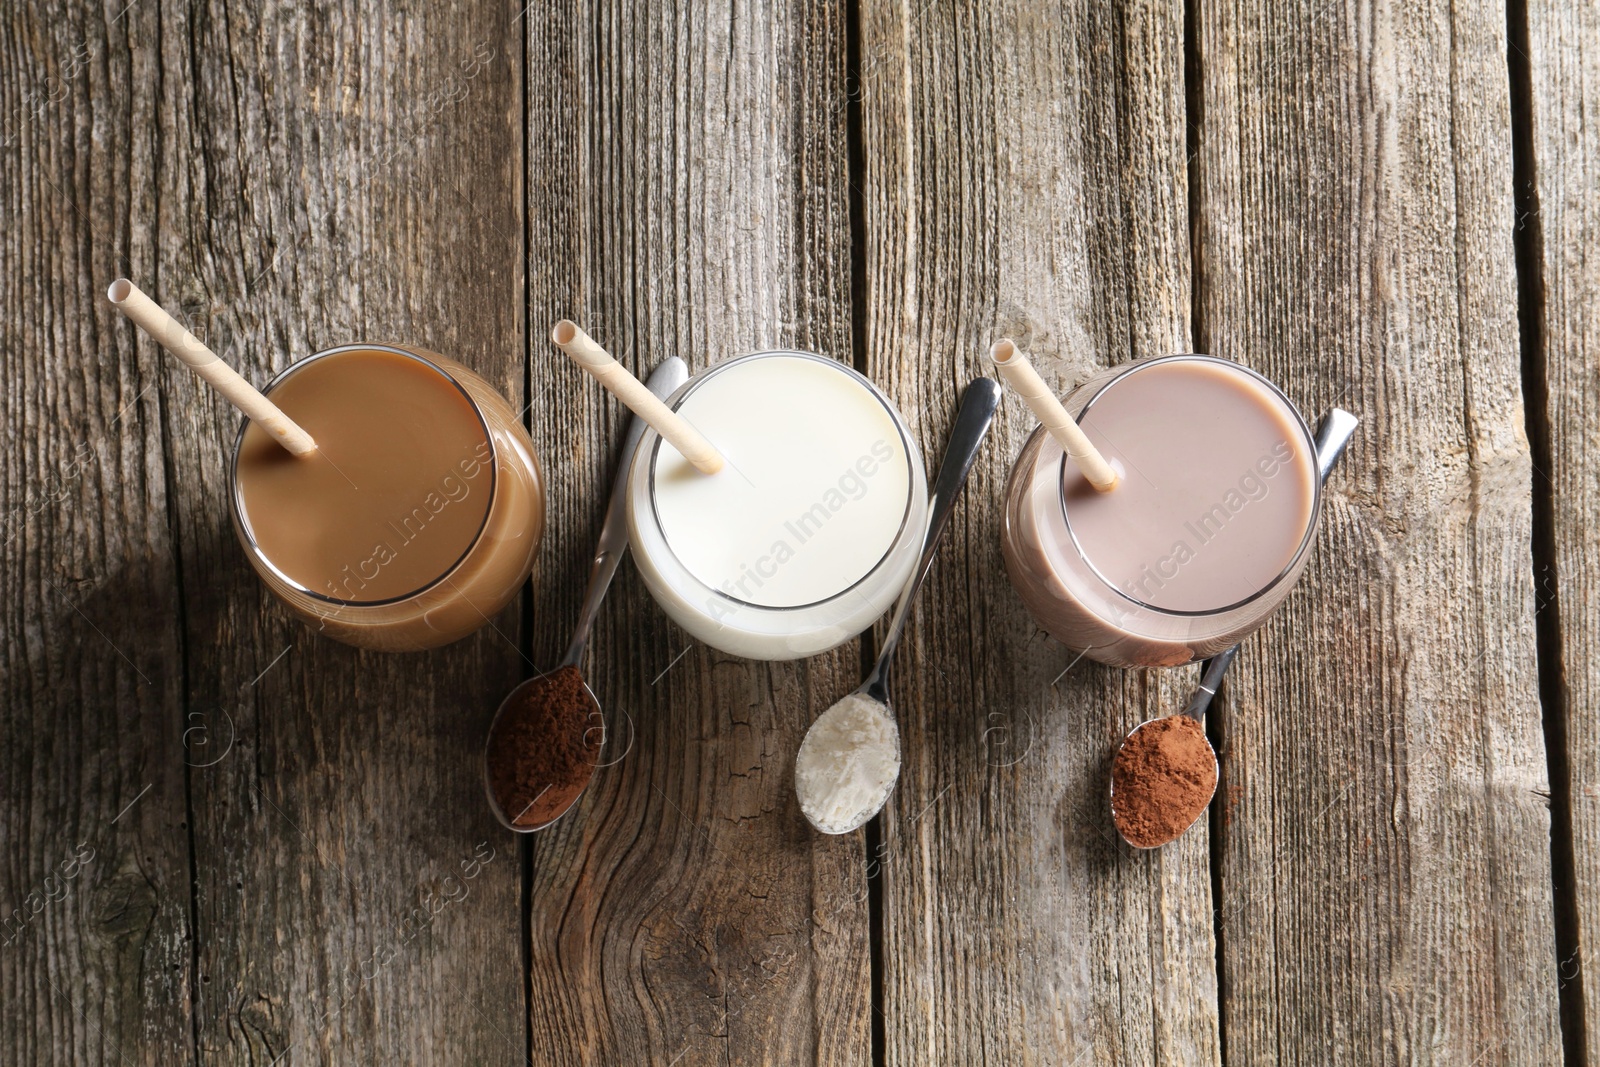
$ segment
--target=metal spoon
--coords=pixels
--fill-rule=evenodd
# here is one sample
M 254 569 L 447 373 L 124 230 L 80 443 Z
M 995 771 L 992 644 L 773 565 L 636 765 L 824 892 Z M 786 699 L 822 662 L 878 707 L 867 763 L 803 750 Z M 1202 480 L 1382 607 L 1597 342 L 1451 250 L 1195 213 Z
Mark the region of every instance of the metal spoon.
M 881 780 L 869 784 L 869 792 L 860 809 L 838 821 L 827 818 L 822 811 L 808 809 L 802 797 L 802 811 L 817 830 L 832 834 L 852 832 L 881 811 L 894 787 L 899 773 L 899 734 L 893 718 L 888 685 L 889 666 L 915 598 L 929 570 L 960 491 L 995 414 L 1002 392 L 996 381 L 982 377 L 966 386 L 932 492 L 928 525 L 922 553 L 888 627 L 878 659 L 860 687 L 819 716 L 808 731 L 796 756 L 797 788 L 802 768 L 809 766 L 819 739 L 861 698 L 869 703 L 868 713 L 881 713 L 880 732 L 886 732 L 894 750 L 891 771 Z M 844 772 L 859 769 L 860 750 L 846 758 Z
M 484 786 L 491 811 L 504 827 L 517 832 L 532 832 L 550 826 L 575 805 L 593 773 L 594 765 L 585 760 L 579 781 L 564 795 L 551 800 L 560 807 L 532 825 L 517 823 L 549 792 L 549 785 L 519 812 L 506 813 L 496 795 L 490 771 L 491 755 L 495 752 L 499 729 L 509 709 L 525 704 L 542 707 L 555 683 L 555 674 L 565 668 L 579 668 L 600 605 L 629 543 L 624 518 L 629 470 L 645 425 L 641 419 L 629 417 L 608 506 L 591 565 L 587 588 L 571 644 L 554 670 L 528 679 L 513 689 L 501 703 L 491 724 L 484 750 Z M 688 379 L 687 366 L 681 358 L 669 357 L 657 366 L 646 381 L 649 389 L 663 400 Z M 593 707 L 586 721 L 595 722 L 601 708 L 585 682 L 583 692 Z M 584 735 L 575 740 L 584 748 Z
M 1359 423 L 1357 417 L 1339 408 L 1332 408 L 1320 421 L 1315 439 L 1315 445 L 1319 480 L 1324 484 Z M 1211 659 L 1203 675 L 1200 685 L 1187 705 L 1180 714 L 1201 722 L 1226 672 L 1236 656 L 1240 646 L 1236 644 Z M 1114 787 L 1108 787 L 1114 825 L 1126 843 L 1135 848 L 1155 848 L 1171 842 L 1188 830 L 1210 804 L 1220 775 L 1215 753 L 1207 739 L 1206 744 L 1213 766 L 1211 793 L 1182 828 L 1163 840 L 1141 845 L 1128 840 L 1116 818 L 1116 803 Z M 1118 756 L 1134 734 L 1150 725 L 1175 716 L 1145 720 L 1133 729 L 1119 746 Z

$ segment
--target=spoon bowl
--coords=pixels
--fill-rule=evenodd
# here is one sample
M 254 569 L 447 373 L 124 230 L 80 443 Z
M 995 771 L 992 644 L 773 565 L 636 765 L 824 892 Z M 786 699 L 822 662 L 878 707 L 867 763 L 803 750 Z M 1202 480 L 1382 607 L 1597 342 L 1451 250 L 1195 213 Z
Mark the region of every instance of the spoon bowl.
M 809 728 L 796 757 L 797 790 L 805 818 L 820 832 L 831 834 L 847 833 L 862 825 L 883 807 L 895 786 L 900 769 L 900 741 L 898 727 L 889 704 L 859 690 L 830 706 Z M 826 777 L 829 788 L 809 803 L 799 785 L 802 777 Z
M 1142 849 L 1157 848 L 1181 836 L 1196 822 L 1213 800 L 1220 776 L 1219 761 L 1202 725 L 1208 705 L 1239 648 L 1236 644 L 1210 661 L 1200 686 L 1182 714 L 1148 719 L 1132 729 L 1119 746 L 1112 765 L 1108 795 L 1114 823 L 1121 838 L 1132 847 Z M 1170 767 L 1175 758 L 1203 766 L 1198 783 L 1174 775 L 1168 780 L 1185 802 L 1182 808 L 1155 815 L 1128 801 L 1119 810 L 1115 783 L 1137 753 L 1153 748 L 1160 751 L 1163 764 Z M 1204 783 L 1208 777 L 1209 785 L 1197 792 L 1185 787 Z M 1150 731 L 1159 731 L 1159 737 L 1151 737 Z
M 579 737 L 584 748 L 594 750 L 595 758 L 573 762 L 574 777 L 552 797 L 549 784 L 514 812 L 504 810 L 495 781 L 495 753 L 503 746 L 516 740 L 511 731 L 522 734 L 538 730 L 538 723 L 509 723 L 507 718 L 526 708 L 531 717 L 540 709 L 548 707 L 554 678 L 558 670 L 528 678 L 515 687 L 502 701 L 496 712 L 490 728 L 483 769 L 485 791 L 491 811 L 502 825 L 516 832 L 529 833 L 544 829 L 558 821 L 575 806 L 597 768 L 599 747 L 588 743 L 593 726 L 585 727 Z M 594 723 L 601 720 L 600 705 L 592 690 L 580 679 L 581 691 L 590 706 L 583 719 Z

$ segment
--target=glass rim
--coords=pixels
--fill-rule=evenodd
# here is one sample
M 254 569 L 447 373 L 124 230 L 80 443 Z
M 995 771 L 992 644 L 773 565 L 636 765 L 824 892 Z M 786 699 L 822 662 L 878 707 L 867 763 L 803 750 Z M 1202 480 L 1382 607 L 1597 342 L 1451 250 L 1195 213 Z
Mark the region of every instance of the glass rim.
M 1056 493 L 1063 522 L 1076 553 L 1096 578 L 1119 598 L 1140 609 L 1175 618 L 1211 618 L 1225 615 L 1256 602 L 1281 584 L 1303 559 L 1313 540 L 1321 501 L 1321 479 L 1317 477 L 1315 438 L 1299 409 L 1277 385 L 1258 372 L 1233 360 L 1201 353 L 1179 353 L 1134 360 L 1098 387 L 1074 418 L 1079 423 L 1094 404 L 1113 386 L 1139 371 L 1155 365 L 1174 362 L 1205 362 L 1221 366 L 1250 378 L 1266 388 L 1288 413 L 1300 436 L 1311 466 L 1312 497 L 1304 531 L 1296 548 L 1282 569 L 1272 578 L 1245 598 L 1223 606 L 1200 610 L 1183 610 L 1159 607 L 1132 596 L 1111 581 L 1090 558 L 1079 541 L 1067 511 L 1064 487 L 1069 458 L 1063 450 L 1056 479 Z
M 415 351 L 394 345 L 370 343 L 351 343 L 319 351 L 291 364 L 272 378 L 261 391 L 267 397 L 290 376 L 309 365 L 325 358 L 355 352 L 378 351 L 411 359 L 439 375 L 459 392 L 469 405 L 481 428 L 490 451 L 488 464 L 490 475 L 489 502 L 478 528 L 461 554 L 435 578 L 414 590 L 391 597 L 373 600 L 354 600 L 337 598 L 308 588 L 278 567 L 261 547 L 249 522 L 238 475 L 238 466 L 244 438 L 251 421 L 245 417 L 238 431 L 229 468 L 232 508 L 246 547 L 254 559 L 295 592 L 320 602 L 338 607 L 369 608 L 394 605 L 414 599 L 447 581 L 481 541 L 494 506 L 498 484 L 498 446 L 482 410 L 476 401 L 459 381 L 436 363 Z
M 662 438 L 652 429 L 646 431 L 655 435 L 647 456 L 648 471 L 647 492 L 652 523 L 669 557 L 682 574 L 716 597 L 742 610 L 779 613 L 811 610 L 836 602 L 856 591 L 874 575 L 894 552 L 907 530 L 916 497 L 915 491 L 916 467 L 920 465 L 920 454 L 915 448 L 903 419 L 887 397 L 866 376 L 844 363 L 821 354 L 797 349 L 774 349 L 754 352 L 720 361 L 686 381 L 666 402 L 675 413 L 688 396 L 707 381 L 733 366 L 762 358 L 793 356 L 815 361 L 853 377 L 887 413 L 896 430 L 907 459 L 906 499 L 899 525 L 885 550 L 860 577 L 845 588 L 818 600 L 803 604 L 778 606 L 757 604 L 737 598 L 699 578 L 675 552 L 660 517 L 656 492 L 656 471 Z

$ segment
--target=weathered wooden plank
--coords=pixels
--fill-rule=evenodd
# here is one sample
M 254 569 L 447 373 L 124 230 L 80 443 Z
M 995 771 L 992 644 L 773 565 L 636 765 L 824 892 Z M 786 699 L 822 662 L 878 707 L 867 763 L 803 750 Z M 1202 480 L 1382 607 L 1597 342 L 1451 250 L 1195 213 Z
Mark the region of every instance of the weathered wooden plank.
M 76 3 L 45 3 L 8 8 L 0 24 L 0 188 L 7 223 L 0 243 L 0 359 L 6 386 L 0 412 L 5 448 L 0 454 L 0 566 L 5 638 L 0 668 L 4 712 L 0 721 L 0 999 L 0 1062 L 168 1063 L 187 1061 L 192 1047 L 189 891 L 190 849 L 184 830 L 181 621 L 155 360 L 140 350 L 103 297 L 105 284 L 130 259 L 149 259 L 151 235 L 134 221 L 148 215 L 150 89 L 136 75 L 150 54 L 129 47 L 129 24 Z
M 144 341 L 139 348 L 161 400 L 186 634 L 186 708 L 192 739 L 188 819 L 194 847 L 195 1033 L 201 1061 L 505 1062 L 523 1055 L 522 967 L 515 936 L 521 865 L 482 801 L 481 744 L 493 706 L 522 670 L 514 608 L 471 639 L 428 655 L 363 654 L 312 633 L 271 602 L 248 568 L 229 528 L 224 471 L 238 423 L 234 413 Z M 160 89 L 135 134 L 147 171 L 128 180 L 152 192 L 133 224 L 148 236 L 131 265 L 154 296 L 187 309 L 216 349 L 258 381 L 311 352 L 355 340 L 412 342 L 462 360 L 517 399 L 523 395 L 521 37 L 499 3 L 471 2 L 395 12 L 337 4 L 134 6 L 128 14 L 138 82 Z
M 1281 383 L 1309 413 L 1340 403 L 1365 419 L 1325 499 L 1320 543 L 1302 584 L 1233 669 L 1221 713 L 1227 747 L 1219 824 L 1223 1020 L 1230 1063 L 1549 1063 L 1559 1060 L 1545 766 L 1531 626 L 1529 457 L 1521 416 L 1504 7 L 1494 2 L 1344 8 L 1308 3 L 1199 5 L 1202 92 L 1198 343 L 1251 364 Z
M 543 340 L 549 323 L 563 314 L 583 322 L 639 373 L 675 353 L 697 368 L 743 352 L 792 344 L 848 359 L 850 351 L 850 268 L 845 114 L 832 106 L 844 93 L 845 25 L 842 4 L 664 5 L 628 1 L 530 10 L 528 53 L 531 392 L 539 447 L 549 457 L 553 528 L 535 583 L 533 649 L 539 663 L 553 663 L 569 636 L 614 462 L 618 409 Z M 792 759 L 809 719 L 858 682 L 857 646 L 798 664 L 745 662 L 693 644 L 649 601 L 630 565 L 622 569 L 591 645 L 588 677 L 612 717 L 621 762 L 599 773 L 578 809 L 535 840 L 529 913 L 532 1055 L 539 1064 L 864 1063 L 870 1059 L 868 919 L 860 835 L 824 840 L 808 830 L 793 798 Z
M 1587 1063 L 1600 1062 L 1600 981 L 1582 971 L 1600 929 L 1600 609 L 1600 551 L 1594 540 L 1594 520 L 1600 513 L 1600 257 L 1594 249 L 1600 238 L 1600 134 L 1594 123 L 1600 95 L 1600 11 L 1586 5 L 1528 4 L 1520 12 L 1527 21 L 1526 69 L 1531 77 L 1529 115 L 1535 216 L 1517 220 L 1524 234 L 1536 240 L 1533 321 L 1546 396 L 1529 395 L 1545 437 L 1536 443 L 1535 496 L 1550 502 L 1551 569 L 1538 576 L 1537 609 L 1554 612 L 1556 648 L 1548 649 L 1558 707 L 1546 710 L 1562 718 L 1570 825 L 1571 842 L 1576 944 L 1563 947 L 1559 980 L 1577 983 L 1579 1017 L 1566 1021 L 1583 1038 Z
M 1140 856 L 1118 842 L 1104 801 L 1109 755 L 1128 728 L 1177 704 L 1195 672 L 1124 672 L 1081 661 L 1038 631 L 1008 583 L 997 546 L 1006 471 L 1034 424 L 1023 404 L 1009 398 L 970 483 L 901 654 L 896 683 L 905 749 L 903 779 L 884 818 L 874 873 L 882 879 L 887 1063 L 1216 1063 L 1219 1053 L 1206 828 L 1200 827 L 1166 851 Z M 982 354 L 998 335 L 1014 336 L 1063 390 L 1106 363 L 1191 349 L 1181 3 L 956 5 L 922 2 L 897 10 L 864 5 L 862 56 L 868 366 L 914 416 L 928 456 L 938 455 L 962 384 L 989 371 Z

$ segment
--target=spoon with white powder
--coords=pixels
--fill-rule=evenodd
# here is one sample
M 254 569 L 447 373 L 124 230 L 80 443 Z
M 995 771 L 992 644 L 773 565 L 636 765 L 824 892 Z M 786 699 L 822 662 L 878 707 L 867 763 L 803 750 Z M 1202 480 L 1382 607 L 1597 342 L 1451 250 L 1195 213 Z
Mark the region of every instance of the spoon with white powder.
M 999 404 L 1001 390 L 997 382 L 981 377 L 966 387 L 931 495 L 928 526 L 921 557 L 897 605 L 876 663 L 860 687 L 825 711 L 808 730 L 796 757 L 796 790 L 803 814 L 818 831 L 830 834 L 850 833 L 881 811 L 897 781 L 900 768 L 900 739 L 889 701 L 888 668 L 917 593 L 927 573 L 958 496 Z

